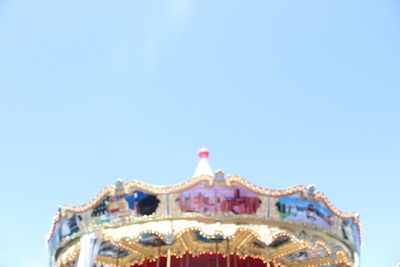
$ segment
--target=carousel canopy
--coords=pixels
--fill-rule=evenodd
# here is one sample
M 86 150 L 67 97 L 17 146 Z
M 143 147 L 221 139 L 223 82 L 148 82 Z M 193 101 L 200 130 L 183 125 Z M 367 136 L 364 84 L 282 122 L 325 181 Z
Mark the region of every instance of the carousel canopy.
M 95 264 L 102 266 L 159 266 L 163 264 L 167 266 L 231 266 L 321 266 L 358 266 L 358 257 L 361 244 L 361 226 L 357 215 L 353 213 L 342 213 L 333 206 L 323 193 L 316 191 L 314 186 L 296 186 L 282 190 L 272 190 L 259 187 L 238 176 L 232 175 L 227 176 L 221 171 L 213 172 L 208 162 L 209 153 L 207 149 L 200 149 L 199 154 L 200 159 L 192 179 L 180 184 L 168 186 L 155 186 L 136 181 L 124 182 L 118 179 L 114 186 L 107 187 L 92 201 L 80 207 L 67 206 L 60 208 L 53 220 L 46 242 L 50 251 L 52 266 L 62 267 L 66 266 L 91 267 Z

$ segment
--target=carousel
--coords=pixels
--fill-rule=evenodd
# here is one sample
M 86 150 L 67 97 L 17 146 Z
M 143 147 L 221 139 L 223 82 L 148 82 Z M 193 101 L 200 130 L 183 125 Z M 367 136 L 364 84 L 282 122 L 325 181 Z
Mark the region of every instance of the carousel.
M 60 207 L 53 220 L 46 242 L 50 252 L 50 267 L 57 267 L 217 267 L 277 267 L 302 266 L 307 267 L 359 266 L 359 254 L 361 243 L 361 226 L 357 214 L 341 212 L 334 207 L 323 193 L 317 191 L 314 186 L 296 186 L 282 190 L 271 190 L 257 186 L 238 176 L 226 174 L 222 171 L 213 172 L 208 162 L 209 151 L 203 148 L 199 152 L 200 159 L 192 179 L 177 185 L 165 186 L 155 186 L 136 181 L 124 182 L 118 179 L 114 185 L 106 187 L 94 200 L 80 207 L 67 206 Z

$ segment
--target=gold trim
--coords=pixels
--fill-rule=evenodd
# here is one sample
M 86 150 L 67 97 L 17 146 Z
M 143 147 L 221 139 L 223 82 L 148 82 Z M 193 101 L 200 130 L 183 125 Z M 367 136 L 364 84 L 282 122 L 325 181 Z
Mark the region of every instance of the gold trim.
M 205 183 L 209 187 L 220 183 L 228 187 L 232 187 L 236 185 L 241 186 L 260 195 L 268 197 L 283 197 L 298 193 L 302 196 L 305 196 L 317 202 L 320 201 L 335 215 L 342 219 L 352 219 L 359 231 L 360 244 L 362 244 L 362 227 L 357 214 L 353 213 L 344 213 L 335 208 L 325 195 L 321 192 L 310 195 L 305 187 L 300 185 L 294 186 L 286 189 L 278 190 L 273 190 L 260 187 L 252 183 L 237 175 L 231 175 L 222 180 L 216 180 L 212 177 L 207 175 L 202 175 L 179 184 L 167 186 L 156 186 L 137 181 L 131 181 L 126 183 L 123 188 L 125 193 L 129 193 L 135 190 L 140 190 L 147 193 L 157 195 L 161 195 L 178 193 L 184 190 L 201 183 Z M 56 224 L 62 220 L 68 212 L 75 213 L 81 213 L 93 208 L 101 202 L 105 196 L 114 196 L 116 192 L 115 186 L 108 186 L 90 202 L 82 206 L 66 206 L 61 209 L 61 211 L 54 216 L 51 225 L 50 230 L 45 240 L 49 242 L 52 235 L 53 235 Z

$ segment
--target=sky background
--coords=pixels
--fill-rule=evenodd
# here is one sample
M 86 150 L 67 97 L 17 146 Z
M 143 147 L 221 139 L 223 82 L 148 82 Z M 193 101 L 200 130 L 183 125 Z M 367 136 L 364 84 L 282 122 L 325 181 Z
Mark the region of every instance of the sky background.
M 190 178 L 197 164 L 197 150 L 207 146 L 211 152 L 210 163 L 214 169 L 221 168 L 227 173 L 239 175 L 260 186 L 279 190 L 297 184 L 316 184 L 342 212 L 359 212 L 364 232 L 361 267 L 390 267 L 400 260 L 400 222 L 399 207 L 400 163 L 400 2 L 396 0 L 373 0 L 245 1 L 174 0 L 154 1 L 0 0 L 0 169 L 2 209 L 0 223 L 0 266 L 5 267 L 48 267 L 48 256 L 44 240 L 58 205 L 81 205 L 90 201 L 105 187 L 113 183 L 119 177 L 125 180 L 137 179 L 151 184 L 164 185 L 182 182 Z

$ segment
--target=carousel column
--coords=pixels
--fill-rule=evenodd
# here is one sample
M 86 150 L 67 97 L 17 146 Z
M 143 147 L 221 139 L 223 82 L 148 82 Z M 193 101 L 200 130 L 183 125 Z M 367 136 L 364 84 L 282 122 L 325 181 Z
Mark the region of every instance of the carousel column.
M 161 247 L 159 244 L 158 249 L 158 255 L 156 265 L 156 267 L 160 267 L 160 261 L 161 251 Z
M 117 255 L 117 265 L 115 266 L 119 267 L 119 263 L 120 253 L 120 249 L 118 246 Z
M 171 252 L 170 248 L 168 248 L 167 253 L 167 267 L 171 267 Z
M 55 265 L 55 255 L 52 250 L 54 249 L 52 248 L 51 250 L 49 247 L 49 256 L 50 254 L 49 265 L 50 267 L 54 267 Z
M 185 266 L 188 267 L 189 267 L 189 252 L 187 252 L 186 255 L 186 262 Z
M 265 250 L 265 255 L 266 263 L 266 267 L 270 267 L 269 260 L 270 260 L 269 255 L 268 247 L 266 247 Z
M 102 241 L 101 235 L 99 233 L 93 232 L 92 233 L 88 233 L 83 235 L 80 239 L 80 255 L 79 255 L 77 267 L 92 267 L 95 261 L 100 248 L 100 245 Z
M 230 267 L 230 250 L 229 243 L 229 239 L 227 239 L 227 267 Z
M 220 265 L 219 259 L 219 255 L 218 240 L 216 243 L 216 267 L 219 267 Z

